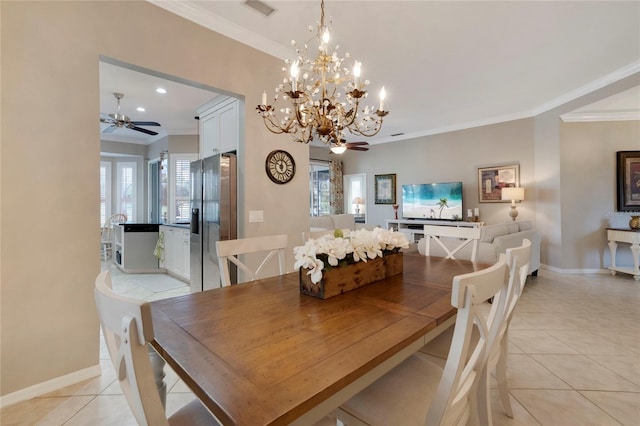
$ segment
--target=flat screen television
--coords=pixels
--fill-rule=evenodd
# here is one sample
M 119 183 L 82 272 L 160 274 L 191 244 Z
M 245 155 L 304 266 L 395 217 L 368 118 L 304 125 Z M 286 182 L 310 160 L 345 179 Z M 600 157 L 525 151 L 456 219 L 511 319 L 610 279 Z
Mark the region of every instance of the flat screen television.
M 443 183 L 433 183 L 402 185 L 402 218 L 409 219 L 444 220 L 454 221 L 463 220 L 463 201 L 462 182 L 445 182 Z

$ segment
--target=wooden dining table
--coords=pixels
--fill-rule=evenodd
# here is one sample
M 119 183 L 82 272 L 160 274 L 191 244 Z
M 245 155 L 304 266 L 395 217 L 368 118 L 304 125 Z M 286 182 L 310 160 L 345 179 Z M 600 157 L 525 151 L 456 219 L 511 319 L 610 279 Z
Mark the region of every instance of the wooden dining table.
M 313 424 L 416 351 L 455 320 L 455 309 L 451 305 L 451 284 L 453 276 L 481 269 L 488 265 L 466 261 L 424 256 L 408 252 L 404 257 L 403 273 L 325 300 L 299 293 L 299 272 L 158 301 L 151 302 L 155 338 L 151 345 L 214 415 L 225 425 L 250 425 Z

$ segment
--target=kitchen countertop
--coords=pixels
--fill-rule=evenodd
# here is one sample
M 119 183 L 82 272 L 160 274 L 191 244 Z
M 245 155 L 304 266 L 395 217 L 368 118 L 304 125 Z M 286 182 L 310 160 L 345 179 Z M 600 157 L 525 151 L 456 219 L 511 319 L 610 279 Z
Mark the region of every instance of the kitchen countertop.
M 165 224 L 161 224 L 161 226 L 167 226 L 181 228 L 185 229 L 189 229 L 190 228 L 190 224 L 188 223 L 167 223 Z

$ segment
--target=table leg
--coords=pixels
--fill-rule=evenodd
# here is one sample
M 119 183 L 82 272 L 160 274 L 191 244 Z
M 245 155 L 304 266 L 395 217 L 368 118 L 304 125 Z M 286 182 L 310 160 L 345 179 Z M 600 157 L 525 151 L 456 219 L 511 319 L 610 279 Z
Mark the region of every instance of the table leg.
M 633 276 L 636 281 L 640 281 L 640 245 L 638 244 L 632 244 L 631 247 L 631 251 L 633 255 L 634 270 L 634 274 Z
M 617 244 L 615 241 L 611 240 L 608 244 L 610 251 L 611 263 L 611 267 L 615 268 L 616 267 L 615 256 L 616 256 Z M 610 271 L 611 275 L 616 275 L 616 271 L 612 270 Z

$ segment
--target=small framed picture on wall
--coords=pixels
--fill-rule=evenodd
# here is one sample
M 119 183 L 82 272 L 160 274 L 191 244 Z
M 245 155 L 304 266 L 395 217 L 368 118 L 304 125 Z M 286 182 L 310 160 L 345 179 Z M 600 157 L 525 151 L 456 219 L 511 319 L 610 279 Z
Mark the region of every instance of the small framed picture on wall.
M 617 154 L 617 210 L 621 212 L 627 211 L 636 212 L 640 212 L 640 151 L 619 151 Z
M 483 203 L 496 202 L 509 202 L 508 200 L 502 201 L 502 188 L 509 187 L 520 187 L 520 175 L 519 164 L 512 165 L 478 168 L 478 188 L 479 202 Z
M 396 204 L 396 174 L 386 174 L 384 175 L 375 175 L 374 187 L 375 197 L 375 204 Z

